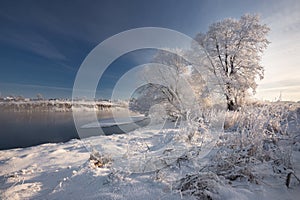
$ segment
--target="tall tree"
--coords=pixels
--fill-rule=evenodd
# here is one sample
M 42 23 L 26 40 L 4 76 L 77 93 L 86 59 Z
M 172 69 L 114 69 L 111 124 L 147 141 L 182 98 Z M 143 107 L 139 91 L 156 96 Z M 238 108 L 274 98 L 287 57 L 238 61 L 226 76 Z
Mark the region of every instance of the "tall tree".
M 220 81 L 222 85 L 224 94 L 227 101 L 228 110 L 236 110 L 241 103 L 250 89 L 254 94 L 257 86 L 256 79 L 258 78 L 263 79 L 264 73 L 264 68 L 260 63 L 262 54 L 267 47 L 269 43 L 266 37 L 270 29 L 265 24 L 261 24 L 259 16 L 246 14 L 238 20 L 229 18 L 212 24 L 209 29 L 205 34 L 200 33 L 194 38 L 203 48 L 210 61 L 209 66 Z

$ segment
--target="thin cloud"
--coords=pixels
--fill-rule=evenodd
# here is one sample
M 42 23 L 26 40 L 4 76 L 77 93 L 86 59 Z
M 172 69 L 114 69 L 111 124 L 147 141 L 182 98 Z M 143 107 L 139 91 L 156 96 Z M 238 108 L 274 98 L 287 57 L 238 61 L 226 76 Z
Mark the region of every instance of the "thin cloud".
M 287 94 L 294 94 L 288 96 L 294 99 L 296 98 L 300 99 L 300 69 L 299 67 L 300 63 L 298 59 L 300 55 L 300 37 L 299 39 L 300 31 L 300 12 L 299 14 L 300 5 L 299 1 L 291 0 L 287 1 L 280 1 L 275 4 L 266 6 L 265 8 L 265 13 L 269 13 L 263 20 L 271 29 L 269 37 L 271 43 L 263 56 L 262 64 L 265 66 L 265 78 L 260 82 L 257 91 L 257 95 L 263 97 L 266 99 L 272 99 L 280 93 L 284 91 Z
M 277 91 L 275 92 L 282 91 L 297 92 L 298 92 L 298 95 L 300 90 L 300 85 L 295 85 L 293 86 L 286 86 L 278 87 L 268 88 L 260 89 L 261 92 L 270 91 Z
M 0 85 L 12 86 L 23 87 L 31 88 L 44 89 L 58 90 L 71 91 L 72 91 L 72 88 L 61 87 L 53 86 L 38 85 L 30 84 L 26 84 L 10 83 L 0 83 Z
M 24 50 L 29 51 L 33 53 L 44 57 L 49 59 L 62 60 L 66 60 L 66 57 L 46 39 L 41 35 L 35 32 L 31 31 L 24 32 L 24 30 L 22 33 L 11 31 L 6 29 L 1 32 L 0 36 L 0 40 L 3 42 L 16 47 L 17 48 Z

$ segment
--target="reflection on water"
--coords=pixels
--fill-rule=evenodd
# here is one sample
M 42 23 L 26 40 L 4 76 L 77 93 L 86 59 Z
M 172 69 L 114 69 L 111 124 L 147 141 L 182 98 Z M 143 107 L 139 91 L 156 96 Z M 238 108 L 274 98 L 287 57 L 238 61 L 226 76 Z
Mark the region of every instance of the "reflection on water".
M 0 111 L 0 150 L 14 148 L 23 147 L 27 147 L 36 145 L 44 143 L 48 143 L 65 142 L 71 139 L 79 138 L 75 127 L 73 119 L 72 112 L 22 112 Z M 124 133 L 124 130 L 131 130 L 130 126 L 127 125 L 127 127 L 120 129 L 116 126 L 112 127 L 103 128 L 105 135 Z M 112 113 L 108 111 L 101 111 L 97 113 L 99 119 L 108 118 L 112 117 Z M 85 137 L 99 135 L 97 129 L 87 129 Z M 120 112 L 120 117 L 125 116 L 124 114 Z M 83 118 L 85 114 L 83 111 Z

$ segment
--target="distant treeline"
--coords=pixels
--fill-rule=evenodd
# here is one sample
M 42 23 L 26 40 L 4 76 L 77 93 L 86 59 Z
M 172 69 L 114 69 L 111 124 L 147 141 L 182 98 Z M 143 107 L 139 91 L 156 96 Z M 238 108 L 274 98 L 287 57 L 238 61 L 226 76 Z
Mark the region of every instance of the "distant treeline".
M 80 101 L 76 102 L 68 101 L 62 101 L 41 100 L 39 101 L 8 101 L 4 101 L 0 102 L 0 111 L 17 111 L 15 112 L 22 111 L 61 111 L 63 112 L 68 111 L 72 111 L 72 108 L 76 109 L 89 110 L 105 110 L 109 109 L 113 107 L 124 107 L 127 105 L 117 103 L 113 103 L 108 101 Z

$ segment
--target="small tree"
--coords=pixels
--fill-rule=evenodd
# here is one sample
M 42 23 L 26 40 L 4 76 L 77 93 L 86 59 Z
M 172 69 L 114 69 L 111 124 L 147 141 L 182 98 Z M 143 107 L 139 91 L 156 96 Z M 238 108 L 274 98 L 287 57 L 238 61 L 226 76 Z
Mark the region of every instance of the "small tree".
M 38 100 L 43 100 L 44 99 L 42 94 L 38 93 L 36 96 Z
M 158 85 L 149 83 L 135 90 L 134 97 L 131 98 L 129 104 L 129 109 L 132 111 L 137 112 L 148 115 L 149 113 L 150 108 L 156 104 L 160 104 L 166 102 L 166 98 L 164 94 L 160 91 L 162 91 L 161 85 Z
M 164 107 L 167 114 L 172 117 L 186 117 L 187 112 L 190 110 L 196 110 L 195 108 L 198 102 L 201 91 L 201 77 L 196 75 L 189 62 L 184 59 L 185 52 L 180 49 L 174 49 L 171 51 L 166 50 L 164 51 L 158 51 L 153 60 L 153 63 L 157 63 L 157 67 L 149 66 L 143 70 L 142 74 L 148 84 L 138 90 L 139 96 L 132 100 L 130 107 L 136 111 L 144 112 L 152 106 L 156 104 L 163 104 Z
M 223 91 L 227 101 L 227 106 L 229 110 L 236 110 L 241 103 L 250 89 L 254 93 L 257 86 L 256 81 L 256 77 L 262 79 L 264 74 L 264 69 L 260 63 L 262 54 L 270 42 L 265 38 L 270 29 L 265 25 L 261 24 L 258 15 L 252 15 L 246 14 L 238 20 L 229 18 L 212 24 L 206 34 L 199 33 L 195 39 L 203 48 L 210 61 L 209 65 L 216 76 L 220 79 L 220 83 L 223 87 Z

